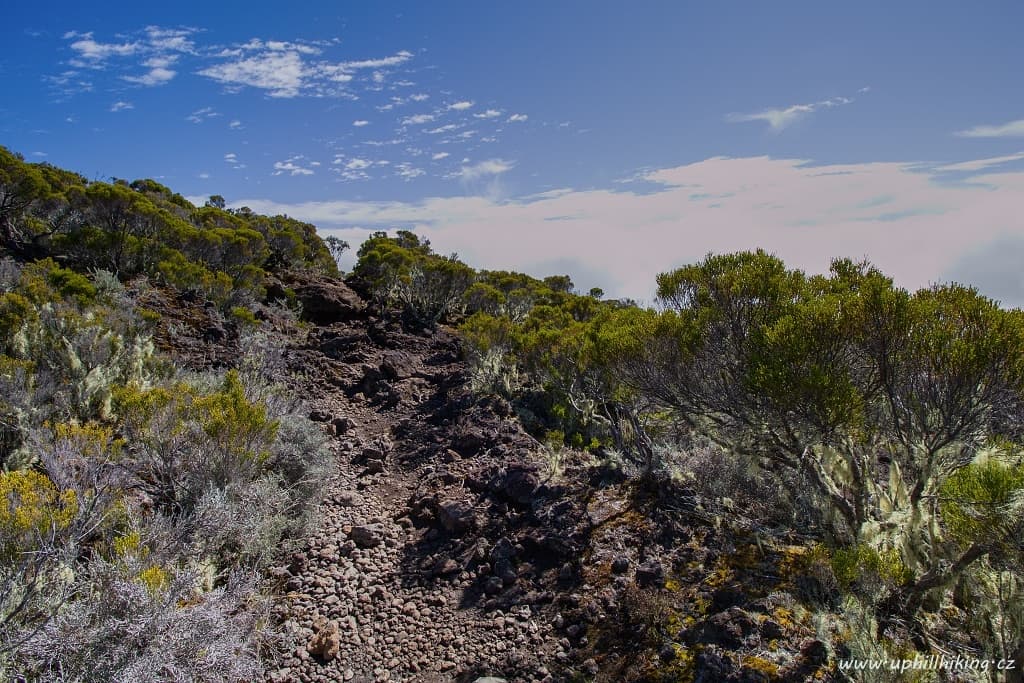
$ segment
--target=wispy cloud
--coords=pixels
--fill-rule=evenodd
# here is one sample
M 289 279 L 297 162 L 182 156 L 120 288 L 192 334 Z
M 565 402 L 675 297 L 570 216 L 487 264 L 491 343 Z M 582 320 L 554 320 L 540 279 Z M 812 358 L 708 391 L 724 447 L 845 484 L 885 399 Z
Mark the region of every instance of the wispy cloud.
M 1015 154 L 968 161 L 935 167 L 935 171 L 950 172 L 974 172 L 996 166 L 1002 165 L 1016 161 L 1024 160 L 1024 152 L 1020 152 Z
M 436 119 L 436 115 L 432 114 L 419 114 L 407 117 L 402 120 L 402 125 L 420 125 L 434 121 Z
M 236 153 L 231 152 L 224 155 L 224 161 L 233 167 L 232 168 L 237 170 L 246 168 L 246 165 L 240 162 L 238 158 Z
M 472 115 L 479 119 L 491 119 L 499 117 L 502 113 L 501 111 L 494 109 L 488 109 L 483 112 Z
M 956 132 L 955 135 L 963 137 L 978 138 L 1024 137 L 1024 119 L 1018 119 L 1004 124 L 996 125 L 981 125 L 968 129 Z
M 312 58 L 322 55 L 321 46 L 298 42 L 265 41 L 254 39 L 246 43 L 220 52 L 218 56 L 227 60 L 197 71 L 199 74 L 223 84 L 233 91 L 247 87 L 265 90 L 270 97 L 289 98 L 301 96 L 320 96 L 351 97 L 347 85 L 353 81 L 360 70 L 372 70 L 371 79 L 379 84 L 387 74 L 383 69 L 400 65 L 412 59 L 412 52 L 402 51 L 383 58 L 337 62 Z
M 780 131 L 804 117 L 820 110 L 833 108 L 853 103 L 854 99 L 845 97 L 834 97 L 829 99 L 807 104 L 798 104 L 779 109 L 767 109 L 759 112 L 748 114 L 730 114 L 726 116 L 726 120 L 733 123 L 754 122 L 766 122 L 773 131 Z
M 134 105 L 130 102 L 126 101 L 116 101 L 110 106 L 109 111 L 112 112 L 118 112 L 126 110 L 134 109 Z
M 235 119 L 228 124 L 228 128 L 232 130 L 240 130 L 244 128 L 243 123 L 239 120 Z
M 130 75 L 122 76 L 122 79 L 128 82 L 140 85 L 149 86 L 156 86 L 165 84 L 171 80 L 176 76 L 177 72 L 169 67 L 177 61 L 177 55 L 164 55 L 166 56 L 153 57 L 144 61 L 141 66 L 147 67 L 149 71 L 141 76 L 132 76 Z
M 424 131 L 428 134 L 436 135 L 437 134 L 441 134 L 457 130 L 463 126 L 456 124 L 447 124 L 442 126 Z
M 451 155 L 447 152 L 439 152 L 433 154 L 431 158 L 435 161 L 445 159 Z
M 400 177 L 408 181 L 421 176 L 425 175 L 425 171 L 407 162 L 403 162 L 395 165 L 395 174 Z
M 471 165 L 463 165 L 458 175 L 464 180 L 473 181 L 486 177 L 500 175 L 512 169 L 514 164 L 505 160 L 496 158 L 479 162 L 479 163 Z
M 513 114 L 509 117 L 507 121 L 511 123 L 516 122 L 523 122 L 527 121 L 529 117 L 525 114 L 521 114 L 517 113 L 518 114 Z
M 123 57 L 133 55 L 139 51 L 141 46 L 138 42 L 110 43 L 102 43 L 94 40 L 92 32 L 81 33 L 72 31 L 64 34 L 64 38 L 72 41 L 69 47 L 76 53 L 77 58 L 72 61 L 74 66 L 96 68 L 102 68 L 110 57 Z
M 240 87 L 249 87 L 266 90 L 271 97 L 291 98 L 298 95 L 303 85 L 304 64 L 299 52 L 283 52 L 269 51 L 254 56 L 220 64 L 200 70 L 199 74 L 228 86 Z
M 211 107 L 205 107 L 191 113 L 186 119 L 188 121 L 197 124 L 199 124 L 206 120 L 220 116 L 221 115 Z
M 292 176 L 306 176 L 313 175 L 314 171 L 313 167 L 319 165 L 317 162 L 310 162 L 302 155 L 298 155 L 282 161 L 274 162 L 274 171 L 273 175 L 278 176 L 286 173 Z
M 195 54 L 195 46 L 192 37 L 198 30 L 191 28 L 177 28 L 169 29 L 149 25 L 144 30 L 135 32 L 123 42 L 102 42 L 95 39 L 93 33 L 72 31 L 64 34 L 63 39 L 70 41 L 69 47 L 75 56 L 67 63 L 76 69 L 86 69 L 94 71 L 103 71 L 113 66 L 115 60 L 144 57 L 135 67 L 146 70 L 142 73 L 122 73 L 121 80 L 136 85 L 151 87 L 166 84 L 175 78 L 177 71 L 171 68 L 183 54 Z M 66 79 L 76 76 L 77 72 L 71 71 L 61 75 Z M 51 82 L 58 86 L 67 85 L 58 82 L 58 78 L 51 77 Z
M 452 104 L 448 105 L 448 110 L 462 111 L 467 110 L 473 107 L 474 103 L 471 101 L 459 101 Z
M 369 125 L 370 122 L 367 120 L 356 120 L 351 124 L 355 127 L 363 127 Z

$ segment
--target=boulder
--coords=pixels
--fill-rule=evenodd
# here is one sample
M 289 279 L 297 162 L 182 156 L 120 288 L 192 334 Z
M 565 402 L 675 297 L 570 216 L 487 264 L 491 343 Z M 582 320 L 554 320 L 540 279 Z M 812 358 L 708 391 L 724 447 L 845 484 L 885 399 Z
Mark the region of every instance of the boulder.
M 342 281 L 329 278 L 320 278 L 297 284 L 294 289 L 297 298 L 302 306 L 302 318 L 318 324 L 327 324 L 351 320 L 360 316 L 366 308 L 361 298 Z

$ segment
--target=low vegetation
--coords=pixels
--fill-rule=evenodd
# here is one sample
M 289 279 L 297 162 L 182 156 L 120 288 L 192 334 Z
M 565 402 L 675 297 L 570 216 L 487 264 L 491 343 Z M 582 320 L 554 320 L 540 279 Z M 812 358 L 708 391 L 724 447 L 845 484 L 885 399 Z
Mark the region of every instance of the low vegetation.
M 282 350 L 252 311 L 265 309 L 264 280 L 283 269 L 337 274 L 334 260 L 311 226 L 286 218 L 227 211 L 217 197 L 199 209 L 153 181 L 97 183 L 46 165 L 29 164 L 0 148 L 0 241 L 7 256 L 0 264 L 0 673 L 42 681 L 150 680 L 247 681 L 258 679 L 281 642 L 268 613 L 272 598 L 262 573 L 291 537 L 301 537 L 331 460 L 323 432 L 306 418 L 307 410 L 283 384 Z M 139 305 L 140 296 L 161 287 L 169 297 L 197 298 L 234 320 L 240 354 L 231 368 L 189 372 L 154 347 L 153 331 L 161 316 Z

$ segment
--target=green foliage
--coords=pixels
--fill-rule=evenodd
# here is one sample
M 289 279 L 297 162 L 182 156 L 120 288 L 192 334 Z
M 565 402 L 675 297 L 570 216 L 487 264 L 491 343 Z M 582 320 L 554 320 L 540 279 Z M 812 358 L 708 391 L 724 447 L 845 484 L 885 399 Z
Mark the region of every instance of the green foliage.
M 0 147 L 0 246 L 25 256 L 53 255 L 74 270 L 105 269 L 124 279 L 140 274 L 156 277 L 174 287 L 203 294 L 221 305 L 263 297 L 262 283 L 268 270 L 310 270 L 337 276 L 336 262 L 313 226 L 284 216 L 264 217 L 245 209 L 227 210 L 222 198 L 215 195 L 207 205 L 198 208 L 154 180 L 95 182 L 45 164 L 28 164 L 20 157 Z M 51 284 L 58 289 L 78 285 L 70 280 Z
M 830 562 L 833 572 L 841 587 L 848 591 L 855 582 L 866 583 L 875 587 L 874 579 L 880 580 L 883 586 L 893 587 L 902 585 L 913 579 L 913 574 L 902 561 L 899 552 L 894 549 L 880 550 L 865 544 L 861 544 L 843 548 L 838 548 L 830 553 Z
M 463 311 L 465 294 L 475 279 L 474 271 L 453 256 L 445 257 L 433 253 L 428 242 L 421 242 L 415 234 L 400 230 L 395 238 L 390 238 L 384 233 L 376 233 L 362 245 L 358 253 L 358 260 L 353 273 L 357 286 L 369 295 L 379 309 L 396 306 L 401 307 L 406 316 L 417 323 L 433 325 Z
M 958 470 L 943 482 L 941 489 L 942 517 L 951 537 L 964 548 L 982 538 L 988 538 L 1003 552 L 1024 538 L 1024 522 L 1021 518 L 1024 514 L 1024 461 L 1008 462 L 1004 453 L 990 451 L 977 461 Z

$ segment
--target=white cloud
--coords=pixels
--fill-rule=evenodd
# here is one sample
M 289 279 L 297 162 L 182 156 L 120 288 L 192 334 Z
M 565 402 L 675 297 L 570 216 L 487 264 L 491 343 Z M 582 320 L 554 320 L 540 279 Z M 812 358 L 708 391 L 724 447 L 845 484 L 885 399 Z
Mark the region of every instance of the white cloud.
M 458 129 L 463 126 L 456 124 L 446 124 L 446 125 L 425 131 L 426 133 L 431 134 L 440 134 L 453 131 Z
M 1004 124 L 996 125 L 982 125 L 954 133 L 958 136 L 976 138 L 1011 137 L 1024 137 L 1024 119 L 1018 119 Z
M 446 158 L 451 155 L 447 152 L 440 152 L 432 155 L 432 160 L 441 160 Z
M 233 167 L 232 168 L 237 170 L 246 168 L 246 164 L 240 163 L 236 153 L 231 152 L 224 155 L 224 161 Z
M 116 43 L 100 43 L 94 40 L 92 32 L 82 33 L 69 32 L 64 35 L 64 39 L 76 39 L 69 46 L 84 61 L 78 64 L 96 67 L 102 67 L 107 59 L 114 57 L 122 57 L 136 54 L 140 49 L 140 44 L 136 42 Z
M 500 116 L 502 112 L 500 110 L 492 109 L 487 109 L 485 112 L 472 115 L 476 118 L 485 119 L 489 119 L 496 118 Z
M 109 110 L 111 112 L 118 112 L 126 110 L 134 109 L 134 105 L 130 102 L 124 101 L 115 101 L 111 106 Z
M 306 157 L 299 155 L 285 160 L 274 163 L 275 172 L 272 174 L 276 176 L 286 173 L 292 176 L 306 176 L 315 174 L 313 168 L 301 165 Z M 308 166 L 319 165 L 315 161 Z
M 471 101 L 459 101 L 447 106 L 448 110 L 462 111 L 466 110 L 472 107 L 475 104 Z
M 211 107 L 205 107 L 191 113 L 186 119 L 188 121 L 197 124 L 199 124 L 206 120 L 220 116 L 221 115 Z
M 400 65 L 413 57 L 412 53 L 402 51 L 385 58 L 336 62 L 308 59 L 323 52 L 320 48 L 306 43 L 273 41 L 266 42 L 254 39 L 232 50 L 223 51 L 217 55 L 230 60 L 201 70 L 197 73 L 234 88 L 251 87 L 264 90 L 272 97 L 291 98 L 302 95 L 315 96 L 352 96 L 345 88 L 354 80 L 357 72 L 364 69 L 375 69 L 375 81 L 382 81 L 384 74 L 379 69 Z
M 760 112 L 749 114 L 730 114 L 725 117 L 727 121 L 735 123 L 764 121 L 769 124 L 771 130 L 780 131 L 800 119 L 818 110 L 832 108 L 852 103 L 854 99 L 843 97 L 836 97 L 814 103 L 793 105 L 783 109 L 768 109 Z
M 955 185 L 944 181 L 934 165 L 892 162 L 815 166 L 805 160 L 760 158 L 715 158 L 643 174 L 644 189 L 561 190 L 540 196 L 508 200 L 475 196 L 432 198 L 417 202 L 313 202 L 285 205 L 251 198 L 238 202 L 263 213 L 284 213 L 329 228 L 350 228 L 355 235 L 361 230 L 412 228 L 429 239 L 441 253 L 455 251 L 477 268 L 513 268 L 539 275 L 550 274 L 553 263 L 574 263 L 578 272 L 603 273 L 598 281 L 576 284 L 603 287 L 610 295 L 650 299 L 656 274 L 700 259 L 709 252 L 721 253 L 762 247 L 781 256 L 790 266 L 823 273 L 833 257 L 868 258 L 904 286 L 915 288 L 943 279 L 963 255 L 1004 235 L 1024 235 L 1024 215 L 1018 208 L 1024 190 L 1024 172 L 981 173 Z M 974 281 L 976 270 L 957 276 Z M 1020 300 L 1003 303 L 1024 305 L 1024 292 Z
M 429 95 L 424 93 L 419 93 L 408 96 L 411 101 L 420 102 L 425 101 L 429 99 Z
M 236 130 L 243 129 L 243 123 L 239 120 L 236 119 L 231 121 L 228 125 L 229 129 Z
M 509 122 L 524 122 L 528 120 L 528 115 L 524 114 L 513 114 L 506 120 Z
M 458 176 L 467 181 L 473 181 L 484 177 L 500 175 L 512 169 L 515 164 L 501 159 L 490 159 L 468 166 L 463 166 Z
M 352 125 L 356 127 L 363 127 L 369 125 L 370 122 L 367 120 L 357 120 L 353 121 Z
M 379 69 L 385 67 L 390 67 L 400 65 L 408 61 L 413 57 L 412 53 L 403 50 L 391 56 L 383 58 L 344 62 L 339 65 L 348 70 L 371 69 Z
M 145 60 L 141 65 L 150 69 L 147 73 L 141 76 L 122 76 L 123 80 L 133 83 L 146 86 L 156 86 L 165 84 L 171 80 L 176 76 L 177 72 L 172 69 L 168 68 L 178 60 L 177 55 L 164 55 Z
M 1015 154 L 975 160 L 940 166 L 934 169 L 938 171 L 951 172 L 974 172 L 985 169 L 990 167 L 997 166 L 1017 161 L 1024 160 L 1024 152 L 1020 152 Z
M 246 86 L 266 90 L 270 96 L 288 98 L 297 96 L 302 88 L 304 68 L 302 59 L 297 52 L 284 52 L 268 51 L 255 56 L 202 69 L 197 73 L 229 86 Z
M 353 158 L 344 165 L 347 170 L 360 170 L 368 168 L 372 166 L 372 162 L 368 160 L 357 158 Z
M 395 174 L 401 177 L 408 181 L 425 174 L 425 171 L 410 164 L 405 162 L 395 164 Z
M 149 26 L 145 30 L 149 47 L 160 52 L 167 52 L 194 53 L 194 43 L 189 37 L 196 33 L 196 29 L 189 28 L 167 29 L 155 26 Z
M 208 179 L 212 176 L 207 172 L 200 172 L 197 177 L 201 179 Z
M 408 117 L 407 117 L 402 120 L 402 125 L 421 125 L 435 120 L 436 116 L 433 114 L 420 114 Z

